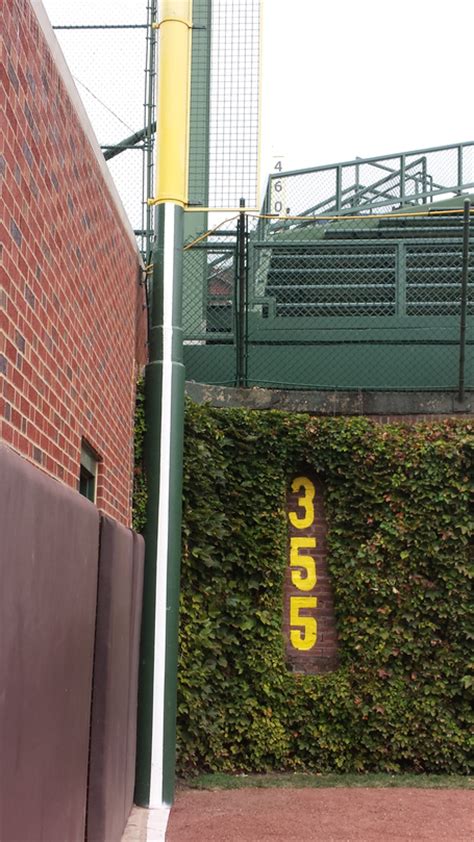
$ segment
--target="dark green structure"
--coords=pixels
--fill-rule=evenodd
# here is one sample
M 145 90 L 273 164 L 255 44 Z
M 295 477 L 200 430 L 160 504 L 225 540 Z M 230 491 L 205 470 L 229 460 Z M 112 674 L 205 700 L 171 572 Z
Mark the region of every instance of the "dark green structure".
M 176 736 L 176 700 L 178 645 L 178 614 L 180 577 L 183 429 L 185 379 L 182 355 L 183 245 L 186 229 L 188 237 L 207 222 L 205 211 L 185 221 L 184 206 L 187 200 L 187 187 L 202 193 L 207 186 L 209 76 L 210 0 L 195 0 L 192 28 L 187 17 L 191 12 L 191 3 L 183 5 L 183 18 L 174 17 L 173 3 L 160 3 L 160 79 L 157 130 L 164 161 L 158 160 L 156 223 L 149 294 L 149 360 L 145 375 L 145 409 L 146 431 L 144 446 L 144 460 L 148 491 L 145 534 L 146 547 L 140 665 L 137 764 L 135 799 L 138 804 L 155 808 L 172 805 L 174 795 Z M 194 118 L 190 139 L 190 162 L 174 151 L 184 152 L 179 143 L 183 129 L 189 129 L 188 60 L 190 45 L 192 63 L 191 108 L 198 112 L 204 98 L 205 127 L 200 126 Z M 181 57 L 181 77 L 176 85 L 174 67 L 175 49 Z M 194 27 L 205 36 L 195 43 L 189 34 Z M 180 106 L 173 110 L 175 95 Z
M 462 212 L 474 184 L 463 177 L 474 143 L 397 155 L 278 175 L 270 180 L 263 212 L 246 237 L 246 264 L 243 268 L 236 236 L 215 236 L 185 252 L 185 288 L 192 290 L 191 278 L 202 281 L 203 255 L 207 262 L 204 295 L 185 298 L 186 326 L 184 350 L 187 380 L 233 386 L 239 378 L 239 361 L 244 355 L 246 386 L 347 390 L 448 390 L 458 388 L 462 286 L 467 231 Z M 466 389 L 474 385 L 473 343 L 474 339 L 473 269 L 467 275 L 467 288 L 464 374 Z M 272 195 L 283 196 L 293 207 L 285 219 L 271 216 Z M 238 292 L 242 287 L 242 267 L 245 273 L 245 301 Z M 469 241 L 474 235 L 474 227 L 469 224 Z M 328 184 L 335 186 L 325 199 Z

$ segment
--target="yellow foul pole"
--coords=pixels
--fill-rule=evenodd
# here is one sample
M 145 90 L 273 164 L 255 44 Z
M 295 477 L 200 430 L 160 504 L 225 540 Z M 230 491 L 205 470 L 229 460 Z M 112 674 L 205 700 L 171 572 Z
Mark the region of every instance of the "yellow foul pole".
M 158 25 L 160 30 L 159 45 L 158 104 L 158 132 L 156 182 L 156 202 L 161 203 L 172 202 L 184 207 L 187 202 L 188 173 L 191 45 L 192 11 L 192 0 L 161 0 L 162 19 Z

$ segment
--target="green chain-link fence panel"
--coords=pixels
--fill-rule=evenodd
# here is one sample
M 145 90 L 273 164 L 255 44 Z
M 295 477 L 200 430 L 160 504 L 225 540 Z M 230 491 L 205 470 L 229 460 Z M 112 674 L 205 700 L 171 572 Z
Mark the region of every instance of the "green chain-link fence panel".
M 382 390 L 455 390 L 459 379 L 461 296 L 463 268 L 463 209 L 433 205 L 432 209 L 362 216 L 285 219 L 252 217 L 248 236 L 246 289 L 243 315 L 239 303 L 237 236 L 201 239 L 185 251 L 185 354 L 188 379 L 209 383 L 238 384 L 239 316 L 245 320 L 245 373 L 248 386 L 283 388 Z M 474 387 L 474 262 L 468 272 L 467 334 L 465 388 Z M 474 244 L 474 215 L 470 217 L 470 241 Z M 464 197 L 449 202 L 462 205 Z
M 184 251 L 184 289 L 183 308 L 184 352 L 188 378 L 200 382 L 209 382 L 234 385 L 236 374 L 236 317 L 235 300 L 237 264 L 236 231 L 229 231 L 228 235 L 214 236 L 198 241 Z
M 396 214 L 275 221 L 266 219 L 250 244 L 251 288 L 248 301 L 247 368 L 249 384 L 288 388 L 351 389 L 455 389 L 458 381 L 463 249 L 463 211 L 439 210 Z M 474 269 L 470 268 L 468 290 L 469 341 L 473 343 L 472 318 L 474 314 Z M 466 378 L 473 385 L 472 343 L 468 346 Z M 474 219 L 470 224 L 474 242 Z

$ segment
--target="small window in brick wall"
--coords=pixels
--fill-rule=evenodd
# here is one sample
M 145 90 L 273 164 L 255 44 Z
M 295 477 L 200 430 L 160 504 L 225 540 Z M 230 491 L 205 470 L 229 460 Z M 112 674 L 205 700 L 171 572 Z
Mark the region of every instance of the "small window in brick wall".
M 100 459 L 87 442 L 83 439 L 81 445 L 80 473 L 79 478 L 79 492 L 93 503 L 95 503 L 96 497 L 97 475 L 97 470 Z

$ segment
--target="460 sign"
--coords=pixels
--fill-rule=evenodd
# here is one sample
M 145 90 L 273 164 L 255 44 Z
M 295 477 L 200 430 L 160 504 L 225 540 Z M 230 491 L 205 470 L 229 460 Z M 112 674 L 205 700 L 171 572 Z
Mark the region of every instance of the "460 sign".
M 326 527 L 322 499 L 322 489 L 316 480 L 302 474 L 295 477 L 291 483 L 288 500 L 289 548 L 289 563 L 285 585 L 285 605 L 284 628 L 287 660 L 294 670 L 302 672 L 326 672 L 337 667 L 337 639 L 334 616 L 332 594 L 327 570 Z

